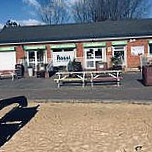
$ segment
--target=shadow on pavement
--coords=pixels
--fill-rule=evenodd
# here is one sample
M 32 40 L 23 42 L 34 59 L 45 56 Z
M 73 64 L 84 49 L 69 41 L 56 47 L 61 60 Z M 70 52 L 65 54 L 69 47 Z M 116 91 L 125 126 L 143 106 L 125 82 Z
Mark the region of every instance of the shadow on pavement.
M 38 109 L 39 105 L 32 107 L 27 107 L 27 101 L 26 97 L 22 96 L 18 97 L 16 97 L 0 101 L 0 110 L 5 107 L 10 105 L 11 104 L 17 103 L 20 105 L 18 106 L 13 108 L 0 119 L 0 147 L 2 146 L 11 139 L 12 136 L 29 122 L 35 115 L 38 111 Z

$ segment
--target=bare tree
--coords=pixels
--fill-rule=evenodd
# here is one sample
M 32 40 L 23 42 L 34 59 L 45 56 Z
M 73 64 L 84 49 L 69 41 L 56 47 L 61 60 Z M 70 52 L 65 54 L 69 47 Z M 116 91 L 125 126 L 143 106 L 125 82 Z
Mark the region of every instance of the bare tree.
M 84 22 L 95 22 L 107 20 L 117 20 L 128 19 L 139 18 L 143 16 L 148 5 L 148 0 L 78 0 L 74 3 L 73 8 L 74 20 L 81 23 Z
M 66 2 L 65 0 L 40 0 L 39 2 L 40 6 L 38 10 L 39 11 L 39 15 L 40 15 L 43 22 L 50 24 L 61 24 L 67 22 L 69 19 L 68 11 Z
M 19 24 L 18 23 L 14 21 L 8 20 L 4 26 L 4 28 L 9 27 L 16 27 L 21 25 Z

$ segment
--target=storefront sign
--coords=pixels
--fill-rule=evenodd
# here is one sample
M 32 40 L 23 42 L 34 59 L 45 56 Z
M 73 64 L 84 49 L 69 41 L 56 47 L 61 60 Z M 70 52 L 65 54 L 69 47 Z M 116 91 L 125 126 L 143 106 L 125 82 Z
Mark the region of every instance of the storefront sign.
M 132 47 L 131 48 L 131 55 L 137 56 L 140 55 L 144 54 L 144 46 L 134 46 Z
M 0 51 L 15 51 L 15 47 L 0 47 Z
M 53 52 L 53 66 L 67 66 L 67 65 L 70 60 L 73 61 L 74 57 L 74 51 L 67 51 L 65 52 Z
M 24 50 L 33 50 L 44 49 L 42 50 L 46 49 L 46 46 L 44 45 L 40 45 L 38 46 L 24 46 Z
M 106 42 L 93 42 L 95 43 L 91 42 L 93 43 L 85 43 L 84 42 L 83 47 L 101 47 L 106 46 Z
M 56 49 L 69 48 L 75 48 L 77 46 L 74 44 L 60 44 L 56 45 L 51 45 L 51 47 L 50 45 L 51 49 Z
M 127 41 L 114 41 L 113 40 L 112 45 L 126 45 L 127 43 Z

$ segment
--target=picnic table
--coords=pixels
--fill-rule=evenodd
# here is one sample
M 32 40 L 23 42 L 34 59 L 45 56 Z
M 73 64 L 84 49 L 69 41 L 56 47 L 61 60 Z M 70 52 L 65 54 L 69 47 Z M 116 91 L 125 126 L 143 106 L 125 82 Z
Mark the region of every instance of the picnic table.
M 92 88 L 94 85 L 94 83 L 99 82 L 116 82 L 117 86 L 121 85 L 120 84 L 120 82 L 122 78 L 120 75 L 122 72 L 121 70 L 104 70 L 102 71 L 90 71 L 74 72 L 57 72 L 56 74 L 58 78 L 57 78 L 53 80 L 57 83 L 58 87 L 58 88 L 63 84 L 67 82 L 70 83 L 82 83 L 82 87 L 84 87 L 86 83 L 91 83 Z

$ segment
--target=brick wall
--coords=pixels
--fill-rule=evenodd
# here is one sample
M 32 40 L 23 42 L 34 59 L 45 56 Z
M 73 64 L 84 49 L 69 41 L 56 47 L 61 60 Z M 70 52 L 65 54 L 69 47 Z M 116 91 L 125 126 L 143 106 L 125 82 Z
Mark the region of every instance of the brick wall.
M 131 53 L 131 46 L 144 46 L 144 53 L 147 54 L 148 52 L 148 40 L 137 40 L 133 42 L 128 42 L 127 47 L 127 67 L 130 68 L 135 68 L 139 66 L 140 64 L 140 58 L 139 54 L 138 56 L 133 56 Z M 112 48 L 110 40 L 108 43 L 107 41 L 106 54 L 107 57 L 106 58 L 108 65 L 108 67 L 111 67 Z M 84 54 L 83 43 L 77 43 L 76 46 L 77 44 L 76 53 L 76 57 L 81 59 L 83 60 L 84 56 Z M 23 50 L 22 46 L 17 46 L 16 49 L 16 56 L 17 64 L 21 58 L 22 59 L 25 55 L 27 53 Z M 51 49 L 49 44 L 46 44 L 47 52 L 48 63 L 51 59 Z M 80 61 L 83 62 L 84 62 L 84 61 Z
M 78 43 L 77 46 L 76 53 L 76 57 L 83 57 L 83 44 L 82 43 Z
M 51 60 L 51 49 L 50 45 L 46 45 L 47 53 L 47 62 L 50 62 Z
M 111 61 L 112 55 L 112 47 L 111 42 L 107 42 L 106 46 L 107 44 L 106 51 L 106 59 L 108 68 L 110 68 L 112 65 Z
M 23 47 L 21 46 L 17 46 L 16 49 L 16 63 L 20 63 L 18 62 L 25 57 L 26 53 L 23 49 Z
M 147 54 L 148 52 L 148 41 L 146 40 L 137 40 L 133 42 L 128 42 L 127 47 L 127 60 L 128 68 L 137 68 L 140 64 L 140 55 L 138 55 L 136 56 L 131 54 L 131 47 L 134 46 L 144 46 L 144 53 Z

